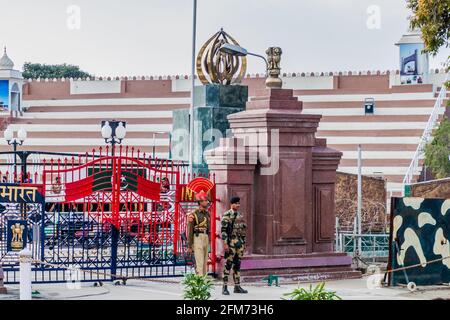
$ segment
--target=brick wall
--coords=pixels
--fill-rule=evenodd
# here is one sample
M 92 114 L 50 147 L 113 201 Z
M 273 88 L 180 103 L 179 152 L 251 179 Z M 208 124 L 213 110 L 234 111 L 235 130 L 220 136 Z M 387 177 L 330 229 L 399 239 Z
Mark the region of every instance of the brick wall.
M 415 184 L 411 185 L 411 197 L 431 198 L 446 199 L 450 199 L 450 178 L 441 179 L 425 182 Z
M 388 224 L 388 218 L 386 214 L 386 183 L 384 179 L 364 176 L 362 178 L 362 226 L 363 232 L 380 232 L 384 231 Z M 357 209 L 357 175 L 347 173 L 337 172 L 336 191 L 335 199 L 336 207 L 336 214 L 339 219 L 339 223 L 341 231 L 349 230 L 353 230 L 354 219 Z

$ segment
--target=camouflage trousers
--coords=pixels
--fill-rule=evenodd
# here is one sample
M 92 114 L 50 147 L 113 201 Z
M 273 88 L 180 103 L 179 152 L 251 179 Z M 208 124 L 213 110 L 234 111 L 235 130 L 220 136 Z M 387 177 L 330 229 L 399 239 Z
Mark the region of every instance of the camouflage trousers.
M 240 285 L 240 271 L 241 261 L 244 251 L 244 247 L 235 248 L 230 246 L 228 252 L 225 252 L 224 256 L 225 262 L 223 272 L 223 283 L 226 285 L 228 282 L 228 278 L 230 274 L 231 269 L 233 269 L 233 277 L 235 285 Z

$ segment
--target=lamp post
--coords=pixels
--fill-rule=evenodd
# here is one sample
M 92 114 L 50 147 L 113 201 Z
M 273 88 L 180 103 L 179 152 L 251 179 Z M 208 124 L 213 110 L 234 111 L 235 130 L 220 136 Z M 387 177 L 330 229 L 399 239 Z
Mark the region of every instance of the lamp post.
M 121 144 L 126 135 L 126 122 L 122 121 L 110 120 L 112 121 L 102 121 L 101 126 L 101 132 L 102 136 L 106 143 L 111 144 L 111 148 L 112 156 L 114 156 L 115 152 L 115 144 Z
M 219 49 L 221 52 L 237 56 L 245 56 L 250 55 L 255 56 L 264 60 L 266 67 L 266 72 L 268 69 L 268 63 L 267 59 L 263 56 L 255 53 L 249 52 L 244 48 L 239 46 L 228 43 L 224 43 Z
M 13 146 L 14 156 L 14 176 L 16 181 L 17 179 L 17 147 L 23 145 L 23 144 L 27 137 L 27 132 L 22 126 L 19 130 L 17 134 L 17 138 L 14 138 L 14 133 L 11 127 L 10 126 L 5 130 L 4 135 L 4 137 L 8 144 Z M 27 173 L 21 172 L 25 175 Z
M 126 135 L 126 122 L 122 121 L 110 120 L 112 121 L 102 121 L 101 126 L 101 134 L 106 143 L 111 144 L 111 154 L 114 158 L 115 152 L 115 144 L 121 144 Z M 115 204 L 112 209 L 112 217 L 118 217 L 120 204 L 120 178 L 117 180 L 116 169 L 119 173 L 121 170 L 117 170 L 115 165 L 116 159 L 112 158 L 112 165 L 111 169 L 112 173 L 112 204 Z M 119 226 L 117 226 L 113 223 L 111 223 L 111 273 L 115 276 L 117 268 L 117 256 L 119 236 Z M 113 281 L 115 278 L 113 275 Z
M 196 35 L 197 13 L 197 0 L 193 0 L 193 18 L 192 41 L 192 45 L 191 68 L 191 102 L 189 114 L 189 171 L 192 175 L 193 172 L 194 152 L 194 111 L 195 79 L 196 49 Z

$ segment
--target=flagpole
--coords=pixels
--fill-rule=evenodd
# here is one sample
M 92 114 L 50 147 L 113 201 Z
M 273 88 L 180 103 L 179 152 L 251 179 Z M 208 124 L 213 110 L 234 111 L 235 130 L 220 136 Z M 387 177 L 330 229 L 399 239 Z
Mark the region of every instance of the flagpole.
M 196 42 L 196 36 L 197 4 L 197 0 L 193 0 L 193 18 L 192 41 L 192 47 L 191 82 L 191 102 L 189 116 L 189 171 L 192 175 L 193 172 L 194 152 L 194 107 L 195 85 L 195 64 Z

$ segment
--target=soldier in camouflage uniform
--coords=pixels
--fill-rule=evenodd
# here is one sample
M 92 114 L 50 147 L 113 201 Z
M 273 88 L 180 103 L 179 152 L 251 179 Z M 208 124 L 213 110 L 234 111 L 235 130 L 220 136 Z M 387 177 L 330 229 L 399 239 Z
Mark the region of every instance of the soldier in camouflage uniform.
M 225 249 L 224 257 L 225 263 L 223 271 L 223 289 L 222 293 L 229 296 L 229 292 L 227 288 L 229 275 L 232 268 L 233 268 L 233 276 L 235 285 L 234 289 L 234 293 L 248 293 L 240 285 L 240 269 L 241 259 L 244 252 L 246 236 L 246 224 L 242 215 L 238 210 L 240 206 L 240 197 L 232 197 L 230 201 L 232 208 L 224 213 L 221 222 L 221 227 L 222 239 L 224 243 L 224 251 Z
M 194 252 L 196 270 L 196 274 L 201 275 L 206 275 L 208 271 L 207 265 L 208 261 L 208 251 L 210 227 L 210 212 L 208 211 L 209 201 L 206 193 L 200 192 L 195 196 L 198 202 L 199 208 L 188 214 L 188 252 L 190 253 Z

